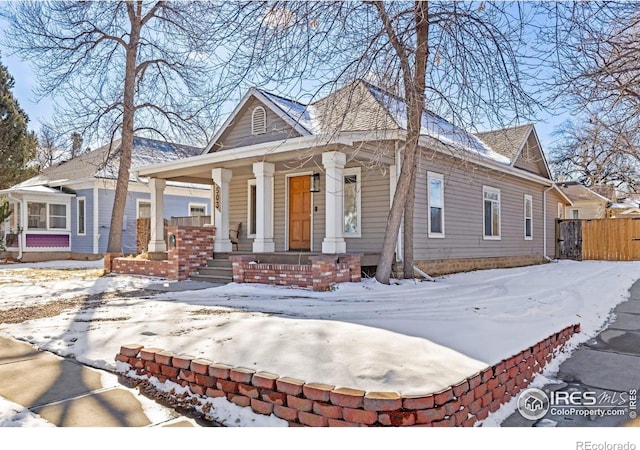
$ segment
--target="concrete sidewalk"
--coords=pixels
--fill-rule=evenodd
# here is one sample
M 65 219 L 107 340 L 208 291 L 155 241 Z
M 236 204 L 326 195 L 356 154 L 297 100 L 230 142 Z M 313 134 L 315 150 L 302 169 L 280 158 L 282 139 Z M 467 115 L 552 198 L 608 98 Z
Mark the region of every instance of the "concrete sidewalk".
M 628 407 L 630 392 L 635 390 L 637 396 L 640 392 L 640 279 L 631 287 L 629 300 L 618 305 L 614 310 L 615 320 L 595 338 L 583 344 L 562 364 L 556 377 L 560 383 L 543 387 L 544 392 L 561 391 L 572 393 L 590 391 L 596 393 L 598 404 L 606 403 L 613 405 L 623 404 Z M 624 415 L 614 415 L 599 417 L 589 417 L 576 414 L 551 414 L 551 409 L 543 419 L 535 421 L 525 419 L 517 411 L 504 421 L 502 426 L 516 426 L 595 427 L 640 426 L 640 420 L 636 417 L 640 410 L 640 405 L 633 411 L 627 410 Z M 617 406 L 610 406 L 611 411 Z
M 59 357 L 50 353 L 37 350 L 27 344 L 10 339 L 0 337 L 0 397 L 23 406 L 58 427 L 137 427 L 160 426 L 194 426 L 194 422 L 169 409 L 161 422 L 154 422 L 145 412 L 141 400 L 152 401 L 143 398 L 134 390 L 127 389 L 118 383 L 116 377 L 106 372 L 84 366 L 72 360 Z

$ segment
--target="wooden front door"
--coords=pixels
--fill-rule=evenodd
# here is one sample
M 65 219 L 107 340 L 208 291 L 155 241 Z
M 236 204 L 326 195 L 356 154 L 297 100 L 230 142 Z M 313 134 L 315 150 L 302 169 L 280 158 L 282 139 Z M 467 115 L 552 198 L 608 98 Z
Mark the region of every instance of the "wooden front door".
M 310 175 L 306 175 L 289 178 L 288 210 L 289 218 L 288 229 L 290 250 L 302 250 L 309 251 L 311 243 L 311 206 Z

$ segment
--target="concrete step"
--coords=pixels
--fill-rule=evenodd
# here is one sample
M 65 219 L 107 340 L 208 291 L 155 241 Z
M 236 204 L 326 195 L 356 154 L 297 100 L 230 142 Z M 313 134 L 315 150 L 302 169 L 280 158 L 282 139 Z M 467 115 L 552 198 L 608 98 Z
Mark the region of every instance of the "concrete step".
M 232 262 L 228 260 L 220 259 L 208 259 L 207 262 L 207 267 L 218 268 L 231 268 L 232 266 Z
M 230 280 L 232 277 L 232 267 L 201 267 L 197 270 L 199 275 L 204 275 L 219 276 L 228 277 Z
M 209 275 L 205 275 L 196 274 L 189 276 L 192 281 L 206 282 L 209 283 L 221 283 L 225 284 L 229 283 L 233 281 L 231 276 Z

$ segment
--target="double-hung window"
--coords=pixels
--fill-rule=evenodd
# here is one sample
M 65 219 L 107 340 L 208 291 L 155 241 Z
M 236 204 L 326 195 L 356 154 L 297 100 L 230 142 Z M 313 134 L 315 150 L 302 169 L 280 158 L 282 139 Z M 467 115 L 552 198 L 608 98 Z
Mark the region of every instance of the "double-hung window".
M 524 240 L 532 240 L 532 224 L 533 216 L 532 207 L 533 209 L 532 202 L 532 196 L 525 193 L 524 198 Z
M 63 204 L 49 204 L 49 229 L 67 229 L 67 216 L 66 209 L 67 211 L 67 206 Z
M 207 209 L 206 204 L 190 203 L 188 204 L 189 210 L 189 216 L 204 216 L 206 215 Z
M 483 186 L 483 203 L 484 225 L 483 236 L 485 240 L 499 240 L 501 237 L 501 222 L 500 203 L 501 197 L 499 189 L 486 186 Z
M 427 179 L 428 199 L 428 236 L 431 238 L 444 238 L 444 184 L 443 175 L 438 173 L 428 172 Z
M 43 202 L 27 202 L 27 228 L 33 230 L 47 230 L 47 204 Z

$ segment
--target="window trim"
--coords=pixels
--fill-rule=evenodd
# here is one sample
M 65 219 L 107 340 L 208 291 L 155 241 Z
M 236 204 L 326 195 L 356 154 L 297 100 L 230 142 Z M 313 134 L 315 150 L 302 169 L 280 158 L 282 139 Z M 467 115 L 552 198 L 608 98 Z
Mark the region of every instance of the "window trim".
M 79 236 L 86 236 L 86 196 L 77 197 L 76 206 L 76 234 Z M 80 232 L 80 202 L 82 202 L 83 218 L 83 232 Z
M 257 201 L 257 184 L 256 179 L 248 179 L 247 182 L 247 238 L 255 238 L 257 233 L 250 233 L 254 225 L 251 219 L 251 187 L 254 186 L 256 187 L 256 203 Z M 256 209 L 256 222 L 257 220 L 257 205 L 253 205 Z
M 207 204 L 205 203 L 188 202 L 188 213 L 189 217 L 192 217 L 191 210 L 192 207 L 203 208 L 204 208 L 204 215 L 206 216 L 208 211 Z
M 343 185 L 343 193 L 342 232 L 344 238 L 361 238 L 362 232 L 362 222 L 361 218 L 362 214 L 361 189 L 361 167 L 354 167 L 352 168 L 347 168 L 343 169 L 342 179 Z M 356 175 L 356 196 L 357 218 L 357 227 L 355 232 L 344 232 L 345 205 L 344 198 L 345 194 L 344 177 Z
M 524 220 L 524 240 L 533 240 L 533 199 L 532 195 L 528 194 L 524 194 L 524 208 L 523 212 Z M 527 236 L 527 220 L 530 220 L 530 234 L 531 235 Z M 530 204 L 530 215 L 531 216 L 527 217 L 527 200 Z
M 267 125 L 266 124 L 267 121 L 265 108 L 262 106 L 257 106 L 252 110 L 251 119 L 251 134 L 254 136 L 266 134 L 266 129 Z M 261 128 L 257 128 L 256 124 L 256 120 L 257 114 L 261 114 L 262 122 Z
M 427 229 L 429 238 L 445 238 L 445 216 L 444 193 L 444 178 L 443 174 L 428 171 L 427 174 Z M 441 193 L 442 197 L 441 200 L 442 204 L 441 208 L 442 212 L 441 217 L 442 224 L 441 225 L 442 232 L 431 232 L 431 199 L 430 190 L 431 180 L 439 180 L 441 183 Z
M 148 203 L 151 207 L 151 200 L 149 199 L 139 198 L 137 199 L 136 200 L 136 219 L 139 219 L 140 217 L 140 204 L 143 203 Z
M 578 220 L 580 219 L 579 214 L 580 216 L 579 211 L 581 211 L 577 208 L 572 208 L 571 211 L 571 220 Z M 578 217 L 573 217 L 576 216 Z
M 558 202 L 557 205 L 557 219 L 564 219 L 564 205 L 560 202 Z
M 500 189 L 489 186 L 483 185 L 482 198 L 482 230 L 483 240 L 501 240 L 502 225 L 501 222 L 502 217 L 501 210 L 501 193 Z M 494 193 L 498 195 L 498 234 L 494 236 L 495 235 L 485 235 L 485 213 L 484 209 L 485 205 L 485 193 Z M 494 202 L 492 199 L 492 203 Z

